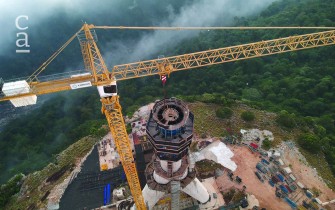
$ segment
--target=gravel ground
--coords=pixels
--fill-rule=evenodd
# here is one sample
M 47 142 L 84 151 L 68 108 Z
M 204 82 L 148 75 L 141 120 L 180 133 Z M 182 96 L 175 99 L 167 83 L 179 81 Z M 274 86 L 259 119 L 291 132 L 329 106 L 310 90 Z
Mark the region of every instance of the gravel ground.
M 234 157 L 231 159 L 238 165 L 237 169 L 234 173 L 234 176 L 238 176 L 242 179 L 242 183 L 238 185 L 234 181 L 234 185 L 241 189 L 244 184 L 247 187 L 246 192 L 254 195 L 259 201 L 261 207 L 265 207 L 267 209 L 278 210 L 282 210 L 291 209 L 288 204 L 283 201 L 275 196 L 275 188 L 270 186 L 267 182 L 262 183 L 257 178 L 254 173 L 256 170 L 255 165 L 260 161 L 259 154 L 251 152 L 247 147 L 235 146 L 227 145 L 234 153 Z M 226 174 L 218 178 L 218 186 L 223 188 L 225 188 L 224 183 L 230 182 L 232 183 L 229 179 Z M 223 183 L 220 182 L 223 181 Z
M 320 191 L 320 194 L 319 199 L 323 202 L 329 201 L 335 199 L 335 193 L 329 188 L 327 186 L 323 180 L 318 174 L 316 170 L 309 166 L 303 155 L 300 153 L 296 147 L 288 147 L 286 143 L 282 143 L 279 148 L 280 148 L 281 152 L 283 155 L 283 159 L 286 165 L 290 164 L 292 171 L 292 172 L 299 182 L 300 182 L 305 185 L 305 187 L 312 189 L 313 187 Z M 333 204 L 331 209 L 335 209 L 335 205 Z
M 222 192 L 234 187 L 241 190 L 244 184 L 247 187 L 245 192 L 255 195 L 259 202 L 261 207 L 265 207 L 266 209 L 281 210 L 291 209 L 289 205 L 281 199 L 277 198 L 275 195 L 275 188 L 270 186 L 267 181 L 262 184 L 254 174 L 256 170 L 255 166 L 261 159 L 258 153 L 253 153 L 246 147 L 243 146 L 227 145 L 234 153 L 232 160 L 238 165 L 237 169 L 234 173 L 234 177 L 238 176 L 243 179 L 241 184 L 230 181 L 226 173 L 223 175 L 217 178 L 217 183 L 218 187 Z M 330 189 L 326 185 L 314 169 L 307 165 L 305 159 L 295 147 L 291 148 L 283 144 L 278 148 L 283 155 L 282 158 L 284 161 L 286 166 L 290 165 L 292 169 L 292 172 L 299 182 L 303 183 L 306 187 L 311 188 L 316 187 L 321 193 L 319 199 L 323 202 L 331 200 L 335 198 L 335 193 Z M 297 198 L 301 197 L 298 202 L 308 198 L 301 192 L 297 194 Z M 335 209 L 335 206 L 330 206 L 330 209 Z M 295 197 L 293 193 L 289 197 Z

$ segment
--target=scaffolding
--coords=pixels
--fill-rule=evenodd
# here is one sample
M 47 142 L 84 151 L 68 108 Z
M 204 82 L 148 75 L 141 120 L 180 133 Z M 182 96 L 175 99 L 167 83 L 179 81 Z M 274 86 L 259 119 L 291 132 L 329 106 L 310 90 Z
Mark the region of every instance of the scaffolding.
M 83 175 L 77 180 L 80 180 L 80 184 L 79 191 L 82 192 L 98 189 L 103 190 L 106 185 L 106 184 L 110 183 L 113 188 L 118 186 L 126 182 L 125 176 L 124 172 L 121 167 L 117 167 L 111 170 L 100 172 L 93 172 L 83 173 Z
M 171 181 L 171 209 L 179 209 L 180 203 L 180 181 Z

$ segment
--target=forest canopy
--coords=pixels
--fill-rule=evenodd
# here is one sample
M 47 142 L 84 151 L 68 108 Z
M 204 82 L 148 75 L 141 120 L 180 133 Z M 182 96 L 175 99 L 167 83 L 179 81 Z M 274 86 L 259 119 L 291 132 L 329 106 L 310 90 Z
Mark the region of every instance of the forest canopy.
M 333 172 L 335 175 L 335 64 L 334 60 L 335 54 L 334 46 L 316 49 L 307 50 L 213 66 L 191 71 L 174 73 L 168 80 L 166 88 L 167 96 L 182 96 L 191 100 L 202 100 L 208 103 L 228 104 L 234 100 L 241 100 L 258 108 L 278 113 L 277 123 L 289 129 L 295 126 L 303 126 L 307 132 L 299 138 L 298 142 L 303 148 L 312 152 L 320 152 L 324 153 Z M 105 123 L 104 118 L 100 111 L 101 106 L 98 95 L 95 89 L 86 89 L 67 93 L 61 93 L 55 95 L 38 109 L 9 123 L 1 133 L 0 140 L 0 183 L 4 182 L 14 175 L 21 172 L 26 173 L 39 169 L 52 160 L 53 156 L 81 137 L 87 135 L 94 135 L 96 128 Z M 255 17 L 236 17 L 234 21 L 236 26 L 335 26 L 335 2 L 331 0 L 281 0 L 274 3 Z M 161 49 L 160 53 L 166 56 L 186 53 L 288 36 L 296 34 L 310 33 L 316 31 L 284 30 L 269 31 L 263 30 L 257 31 L 206 31 L 197 36 L 186 41 L 172 49 L 167 46 Z M 131 115 L 138 107 L 163 96 L 160 79 L 154 77 L 119 82 L 118 87 L 124 114 Z M 220 113 L 225 117 L 229 117 L 229 110 Z M 79 59 L 79 47 L 73 49 Z M 74 31 L 69 27 L 65 27 L 64 32 Z M 51 32 L 46 36 L 53 37 Z M 14 64 L 8 62 L 8 67 Z M 63 67 L 60 63 L 59 68 Z

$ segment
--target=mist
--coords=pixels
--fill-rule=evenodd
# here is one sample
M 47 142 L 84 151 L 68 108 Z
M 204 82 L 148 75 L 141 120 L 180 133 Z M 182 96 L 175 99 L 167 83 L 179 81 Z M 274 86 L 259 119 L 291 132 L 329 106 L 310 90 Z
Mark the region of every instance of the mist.
M 54 52 L 61 46 L 71 33 L 75 33 L 79 29 L 83 22 L 91 23 L 97 25 L 103 25 L 152 26 L 228 26 L 233 25 L 234 17 L 247 17 L 256 14 L 276 0 L 188 0 L 184 1 L 176 0 L 165 1 L 145 0 L 101 0 L 94 3 L 88 0 L 18 0 L 6 1 L 2 0 L 0 4 L 0 72 L 11 76 L 16 74 L 22 76 L 30 74 Z M 162 49 L 171 49 L 183 41 L 198 35 L 201 31 L 158 31 L 136 32 L 130 31 L 124 32 L 116 30 L 113 34 L 136 33 L 126 37 L 118 36 L 107 39 L 104 30 L 97 30 L 99 40 L 98 45 L 111 70 L 112 65 L 152 58 L 157 58 L 161 53 Z M 32 53 L 24 55 L 15 54 L 17 34 L 20 30 L 15 27 L 15 19 L 22 14 L 29 17 L 28 22 L 22 21 L 29 27 L 26 32 L 29 36 L 29 44 L 33 47 Z M 79 56 L 73 59 L 71 52 L 53 66 L 59 73 L 66 71 L 77 70 L 82 63 L 78 43 L 76 43 L 77 50 L 71 50 Z M 8 103 L 0 107 L 1 114 L 0 119 L 0 127 L 7 123 L 6 117 L 13 114 L 12 110 L 7 110 Z M 66 97 L 66 103 L 56 108 L 67 110 L 77 98 L 65 93 Z M 54 148 L 63 143 L 63 137 L 59 135 L 52 139 L 47 139 Z M 39 105 L 43 105 L 43 101 L 55 96 L 51 94 L 38 99 Z M 20 160 L 15 160 L 5 164 L 11 168 Z M 20 117 L 23 113 L 21 109 L 17 115 L 9 120 Z M 84 90 L 81 95 L 76 92 L 76 97 L 85 97 Z M 143 15 L 143 20 L 135 19 Z M 32 111 L 29 107 L 27 112 Z M 31 154 L 28 158 L 33 159 Z
M 168 17 L 156 26 L 172 26 L 183 27 L 192 26 L 196 27 L 205 26 L 231 26 L 233 23 L 234 17 L 246 17 L 254 15 L 270 5 L 270 4 L 276 0 L 214 0 L 210 1 L 202 0 L 198 0 L 192 4 L 184 5 L 178 14 L 171 6 L 166 8 L 169 13 Z M 113 48 L 104 56 L 111 65 L 120 64 L 123 62 L 135 62 L 144 59 L 149 59 L 157 58 L 161 49 L 167 47 L 172 48 L 184 40 L 198 35 L 201 31 L 161 31 L 157 30 L 152 33 L 142 36 L 138 42 L 128 44 L 124 42 L 119 42 L 110 44 L 110 48 Z
M 141 26 L 228 26 L 233 25 L 234 17 L 246 17 L 255 15 L 276 0 L 193 0 L 183 1 L 173 0 L 166 2 L 158 2 L 151 0 L 116 0 L 112 1 L 106 0 L 100 0 L 98 4 L 87 0 L 33 0 L 29 1 L 21 0 L 12 1 L 0 1 L 0 23 L 2 27 L 0 31 L 0 66 L 6 63 L 9 54 L 14 58 L 9 62 L 16 64 L 5 68 L 0 67 L 0 73 L 4 73 L 22 76 L 29 75 L 56 50 L 55 46 L 61 46 L 67 37 L 62 33 L 53 33 L 55 24 L 58 24 L 58 28 L 66 28 L 74 33 L 78 30 L 84 21 L 98 25 L 116 25 Z M 99 38 L 105 34 L 104 30 L 97 30 L 99 40 L 98 45 L 110 70 L 113 65 L 138 61 L 144 59 L 155 58 L 162 53 L 162 49 L 171 49 L 183 41 L 198 35 L 201 31 L 147 31 L 142 33 L 131 31 L 123 31 L 119 30 L 113 31 L 114 35 L 123 33 L 132 34 L 137 33 L 138 36 L 130 35 L 127 40 L 123 36 L 114 37 L 108 41 Z M 15 18 L 20 15 L 27 15 L 29 18 L 27 22 L 23 21 L 23 25 L 28 24 L 27 32 L 31 39 L 29 39 L 31 46 L 39 50 L 26 55 L 15 54 L 15 47 L 16 33 L 20 31 L 15 27 Z M 60 63 L 56 63 L 57 73 L 82 69 L 83 63 L 80 57 L 80 48 L 76 52 L 78 59 L 69 61 L 69 56 L 60 60 L 63 66 L 59 69 Z M 50 43 L 39 43 L 32 40 L 53 40 L 52 47 L 42 49 L 41 45 L 50 45 Z M 139 9 L 145 11 L 143 20 L 134 19 L 138 16 L 135 9 Z M 61 14 L 63 22 L 53 22 L 57 17 Z M 29 65 L 21 60 L 29 60 Z M 44 96 L 44 101 L 50 96 Z M 6 110 L 1 106 L 2 111 Z M 39 103 L 43 100 L 38 99 Z
M 29 17 L 28 21 L 22 20 L 22 24 L 27 24 L 28 28 L 27 31 L 28 35 L 42 30 L 42 34 L 34 34 L 34 36 L 44 35 L 54 26 L 51 24 L 46 28 L 39 28 L 39 23 L 52 20 L 54 16 L 60 13 L 64 14 L 64 21 L 74 21 L 78 22 L 78 28 L 73 29 L 74 32 L 79 29 L 82 22 L 87 22 L 99 20 L 99 23 L 93 22 L 93 24 L 114 25 L 125 24 L 122 20 L 124 16 L 129 16 L 130 21 L 126 23 L 128 26 L 135 26 L 137 22 L 133 11 L 138 7 L 151 11 L 155 11 L 158 3 L 150 0 L 116 0 L 112 1 L 104 0 L 100 0 L 98 4 L 87 0 L 51 0 L 47 1 L 39 0 L 33 0 L 29 1 L 21 0 L 15 0 L 11 1 L 0 1 L 0 12 L 1 16 L 0 21 L 2 28 L 0 32 L 0 56 L 5 55 L 10 51 L 15 51 L 15 47 L 16 33 L 20 32 L 15 25 L 15 19 L 20 15 L 26 15 Z M 234 17 L 246 17 L 257 13 L 271 4 L 274 0 L 213 0 L 209 1 L 203 0 L 190 0 L 181 3 L 177 1 L 163 2 L 159 4 L 165 6 L 166 14 L 161 14 L 160 21 L 154 19 L 150 22 L 156 26 L 224 26 L 231 25 Z M 127 61 L 136 61 L 145 58 L 156 53 L 163 46 L 174 46 L 184 39 L 196 36 L 200 32 L 192 31 L 185 32 L 177 31 L 155 31 L 155 32 L 142 36 L 130 44 L 122 40 L 112 43 L 104 43 L 102 47 L 108 47 L 105 54 L 108 61 L 112 58 L 114 62 L 107 62 L 113 64 L 125 61 L 123 53 L 127 53 Z M 183 6 L 177 11 L 171 4 Z M 110 18 L 105 19 L 107 13 Z M 98 18 L 101 13 L 103 18 Z M 115 47 L 111 50 L 110 46 Z
M 17 32 L 23 32 L 16 28 L 15 21 L 18 16 L 23 15 L 28 16 L 28 20 L 23 19 L 19 22 L 23 27 L 28 26 L 28 28 L 25 32 L 29 35 L 37 31 L 42 31 L 41 37 L 45 31 L 51 30 L 53 26 L 51 23 L 47 28 L 39 29 L 39 23 L 52 20 L 57 14 L 61 13 L 65 15 L 68 20 L 64 20 L 64 25 L 68 21 L 79 19 L 78 24 L 80 26 L 82 22 L 89 21 L 94 14 L 106 13 L 106 11 L 110 12 L 114 16 L 114 14 L 120 14 L 118 10 L 118 5 L 123 1 L 119 0 L 110 1 L 108 0 L 99 0 L 99 3 L 93 3 L 88 0 L 50 0 L 46 1 L 42 0 L 32 0 L 28 1 L 24 0 L 13 0 L 11 1 L 0 1 L 0 22 L 1 26 L 0 35 L 0 56 L 6 54 L 10 51 L 15 50 L 15 41 L 17 38 Z M 74 32 L 80 28 L 73 28 Z

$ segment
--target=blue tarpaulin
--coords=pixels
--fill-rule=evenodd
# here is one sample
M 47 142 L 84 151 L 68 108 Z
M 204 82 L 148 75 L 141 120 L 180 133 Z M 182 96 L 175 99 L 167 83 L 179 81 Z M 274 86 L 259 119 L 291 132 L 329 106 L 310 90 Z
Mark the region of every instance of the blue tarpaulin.
M 271 164 L 268 162 L 268 161 L 263 158 L 262 159 L 261 161 L 267 165 Z
M 279 181 L 284 182 L 285 180 L 285 179 L 282 174 L 279 174 L 278 172 L 277 177 L 281 180 Z
M 104 205 L 108 204 L 107 203 L 107 186 L 105 186 L 104 189 Z
M 291 200 L 287 197 L 285 197 L 285 201 L 294 209 L 296 209 L 297 205 L 296 203 Z
M 279 186 L 280 188 L 284 193 L 288 194 L 289 192 L 284 185 L 281 185 Z

